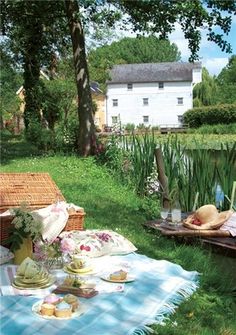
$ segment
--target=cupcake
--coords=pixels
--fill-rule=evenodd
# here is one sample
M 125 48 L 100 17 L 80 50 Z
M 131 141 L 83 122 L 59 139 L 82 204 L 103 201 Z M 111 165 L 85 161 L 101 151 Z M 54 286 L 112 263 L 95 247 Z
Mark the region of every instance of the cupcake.
M 47 316 L 51 316 L 54 315 L 55 307 L 55 305 L 47 303 L 43 303 L 41 306 L 41 307 L 40 311 L 41 315 Z
M 64 301 L 61 302 L 55 306 L 55 311 L 54 313 L 56 317 L 64 318 L 69 317 L 71 317 L 72 313 L 72 306 Z
M 72 307 L 72 310 L 73 312 L 78 308 L 79 304 L 78 298 L 74 295 L 72 294 L 68 294 L 64 296 L 63 300 L 67 303 Z
M 44 303 L 52 304 L 55 305 L 59 303 L 62 299 L 54 293 L 53 293 L 51 294 L 50 294 L 44 298 Z
M 120 271 L 116 271 L 111 274 L 110 274 L 109 278 L 111 279 L 109 280 L 125 280 L 127 277 L 127 272 L 123 271 L 124 270 L 118 270 Z

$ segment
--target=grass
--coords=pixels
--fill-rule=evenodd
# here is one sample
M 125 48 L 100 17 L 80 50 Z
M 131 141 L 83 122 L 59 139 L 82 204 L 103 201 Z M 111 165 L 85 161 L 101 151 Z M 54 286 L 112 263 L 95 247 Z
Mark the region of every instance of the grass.
M 169 239 L 144 229 L 141 224 L 147 220 L 142 210 L 142 200 L 135 195 L 129 188 L 119 184 L 115 178 L 102 166 L 98 166 L 93 158 L 82 159 L 73 155 L 69 156 L 61 155 L 47 156 L 39 155 L 33 147 L 29 147 L 22 139 L 3 135 L 2 140 L 2 164 L 0 168 L 0 172 L 48 172 L 61 190 L 68 202 L 72 202 L 85 208 L 86 214 L 85 224 L 87 229 L 97 228 L 102 229 L 106 228 L 115 230 L 129 239 L 137 246 L 138 252 L 155 259 L 165 259 L 181 265 L 187 270 L 195 270 L 200 272 L 200 288 L 187 301 L 183 302 L 180 306 L 164 325 L 153 326 L 154 334 L 183 335 L 228 335 L 236 334 L 236 263 L 234 258 L 214 253 L 209 249 L 203 248 L 199 242 L 190 245 Z

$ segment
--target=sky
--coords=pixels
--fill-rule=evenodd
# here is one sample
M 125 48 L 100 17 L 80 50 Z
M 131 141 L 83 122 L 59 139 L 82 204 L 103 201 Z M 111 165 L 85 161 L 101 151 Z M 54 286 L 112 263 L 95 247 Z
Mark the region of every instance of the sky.
M 202 40 L 200 45 L 200 49 L 198 54 L 199 56 L 199 60 L 202 64 L 202 66 L 206 67 L 211 76 L 218 75 L 225 66 L 226 66 L 231 55 L 234 54 L 236 55 L 236 16 L 233 16 L 232 19 L 231 32 L 227 35 L 225 35 L 225 40 L 231 44 L 232 50 L 232 54 L 229 54 L 220 50 L 220 48 L 216 43 L 207 41 L 206 32 L 202 31 Z M 188 41 L 184 37 L 179 24 L 175 23 L 175 31 L 170 34 L 169 37 L 171 43 L 175 43 L 178 47 L 178 48 L 181 53 L 181 61 L 188 61 L 189 55 L 190 57 L 190 52 L 188 48 Z M 122 35 L 124 36 L 135 37 L 136 34 L 128 30 Z M 219 33 L 223 33 L 220 30 Z
M 232 25 L 230 33 L 226 36 L 225 34 L 225 39 L 231 44 L 232 50 L 232 54 L 228 54 L 222 51 L 219 46 L 212 42 L 207 41 L 206 35 L 203 31 L 202 40 L 200 45 L 199 56 L 199 61 L 201 61 L 203 66 L 207 68 L 208 72 L 212 75 L 218 75 L 223 68 L 227 65 L 229 57 L 233 54 L 236 54 L 236 17 L 234 16 L 232 21 Z M 176 43 L 181 53 L 181 58 L 183 61 L 187 61 L 190 54 L 188 47 L 188 41 L 184 39 L 183 33 L 182 33 L 180 28 L 176 23 L 176 28 L 174 32 L 169 36 L 170 41 Z

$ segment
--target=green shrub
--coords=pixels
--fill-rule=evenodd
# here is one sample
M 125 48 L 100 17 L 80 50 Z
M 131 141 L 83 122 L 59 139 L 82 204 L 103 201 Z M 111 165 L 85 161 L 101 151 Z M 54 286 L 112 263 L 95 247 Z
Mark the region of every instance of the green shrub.
M 194 128 L 188 129 L 188 133 L 208 134 L 236 134 L 236 123 L 232 123 L 230 124 L 226 124 L 208 125 L 203 125 L 198 128 Z
M 125 126 L 125 130 L 129 132 L 131 132 L 135 130 L 135 124 L 131 123 L 127 123 Z
M 236 104 L 226 104 L 224 105 L 218 105 L 206 107 L 199 107 L 191 109 L 184 113 L 183 118 L 184 116 L 184 123 L 188 124 L 190 128 L 199 127 L 205 124 L 210 124 L 208 125 L 217 124 L 228 124 L 236 122 Z

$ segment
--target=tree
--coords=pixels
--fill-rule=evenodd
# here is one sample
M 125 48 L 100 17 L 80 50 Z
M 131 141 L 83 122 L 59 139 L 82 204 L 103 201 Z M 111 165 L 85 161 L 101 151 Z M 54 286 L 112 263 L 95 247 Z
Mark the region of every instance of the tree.
M 30 1 L 22 0 L 15 1 L 5 0 L 1 6 L 7 6 L 8 11 L 3 11 L 3 24 L 5 21 L 4 15 L 10 10 L 12 20 L 8 26 L 8 31 L 15 30 L 14 21 L 18 24 L 17 28 L 23 25 L 27 26 L 27 21 L 31 15 L 34 18 L 36 25 L 43 36 L 39 35 L 39 41 L 45 46 L 42 50 L 38 49 L 39 54 L 44 49 L 51 50 L 53 43 L 49 44 L 49 36 L 54 36 L 53 32 L 58 31 L 62 37 L 62 24 L 67 16 L 73 48 L 76 81 L 79 97 L 78 102 L 79 128 L 79 151 L 82 156 L 87 156 L 93 151 L 95 138 L 95 130 L 92 112 L 92 100 L 89 85 L 89 78 L 87 66 L 83 28 L 87 24 L 95 23 L 99 26 L 115 27 L 116 22 L 122 20 L 124 30 L 129 24 L 134 31 L 139 32 L 145 32 L 149 34 L 156 33 L 160 39 L 165 39 L 175 28 L 174 24 L 178 22 L 183 30 L 185 38 L 189 41 L 189 48 L 191 52 L 190 61 L 197 59 L 197 54 L 201 37 L 201 27 L 208 28 L 208 39 L 218 44 L 221 49 L 227 52 L 231 52 L 230 44 L 224 40 L 223 35 L 217 33 L 213 30 L 215 26 L 222 29 L 223 33 L 227 34 L 230 30 L 232 20 L 231 13 L 236 14 L 236 2 L 233 0 L 187 0 L 183 1 L 175 0 L 148 0 L 80 0 L 78 5 L 78 0 L 53 0 L 49 1 L 35 0 Z M 23 6 L 23 14 L 19 11 L 17 12 L 18 20 L 14 15 L 14 6 Z M 37 39 L 27 38 L 27 43 L 35 43 Z M 52 34 L 44 34 L 44 33 L 52 28 Z M 62 4 L 65 3 L 65 11 L 63 16 Z M 25 34 L 21 34 L 21 38 L 24 39 Z M 29 28 L 25 33 L 30 33 Z M 47 40 L 42 38 L 47 35 Z
M 173 42 L 172 44 L 167 40 L 160 40 L 155 36 L 152 35 L 147 37 L 141 36 L 134 38 L 127 37 L 120 40 L 121 41 L 114 42 L 110 45 L 103 46 L 91 51 L 88 56 L 89 70 L 92 79 L 104 85 L 106 80 L 108 77 L 108 71 L 113 65 L 118 64 L 146 63 L 159 62 L 171 62 L 180 60 L 180 53 L 177 47 Z
M 68 20 L 72 43 L 74 59 L 74 63 L 76 79 L 77 90 L 79 103 L 78 105 L 79 125 L 79 140 L 78 147 L 80 155 L 86 156 L 92 152 L 96 148 L 95 127 L 93 116 L 93 109 L 91 92 L 90 87 L 89 75 L 86 58 L 85 46 L 85 42 L 82 24 L 80 18 L 75 16 L 79 11 L 78 2 L 71 0 L 65 0 L 66 12 Z
M 193 106 L 195 107 L 208 106 L 216 104 L 216 99 L 218 92 L 218 86 L 216 82 L 215 78 L 211 77 L 209 73 L 206 68 L 203 68 L 202 73 L 202 82 L 197 84 L 194 88 L 193 91 Z
M 23 68 L 25 109 L 24 114 L 24 119 L 26 134 L 29 138 L 33 137 L 32 131 L 41 127 L 42 118 L 41 114 L 43 94 L 43 84 L 40 78 L 40 70 L 43 65 L 49 65 L 51 57 L 55 50 L 55 45 L 57 45 L 57 49 L 63 39 L 62 35 L 63 27 L 63 18 L 60 22 L 60 34 L 57 35 L 59 16 L 64 6 L 60 6 L 61 1 L 53 1 L 47 2 L 43 0 L 33 1 L 10 1 L 6 0 L 1 2 L 1 29 L 4 35 L 8 37 L 12 51 Z M 52 15 L 54 15 L 52 20 Z
M 228 64 L 224 67 L 220 73 L 217 78 L 217 83 L 220 89 L 219 90 L 219 94 L 217 95 L 217 99 L 218 103 L 227 103 L 231 104 L 236 102 L 236 55 L 233 55 L 229 60 Z
M 1 67 L 0 76 L 1 98 L 0 121 L 0 129 L 4 129 L 4 124 L 3 120 L 9 120 L 13 116 L 17 116 L 19 112 L 19 107 L 20 103 L 16 94 L 17 91 L 21 85 L 21 74 L 17 70 L 14 61 L 8 51 L 8 45 L 4 43 L 0 47 L 0 51 Z

